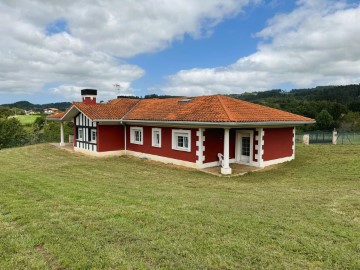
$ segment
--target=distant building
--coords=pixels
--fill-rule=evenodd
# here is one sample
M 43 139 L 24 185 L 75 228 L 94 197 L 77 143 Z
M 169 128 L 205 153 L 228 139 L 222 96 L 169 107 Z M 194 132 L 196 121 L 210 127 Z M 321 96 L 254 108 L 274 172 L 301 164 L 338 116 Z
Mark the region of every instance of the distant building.
M 37 113 L 32 110 L 24 110 L 25 114 L 28 115 L 33 115 Z
M 44 114 L 53 114 L 58 112 L 60 110 L 56 108 L 45 108 L 44 110 Z

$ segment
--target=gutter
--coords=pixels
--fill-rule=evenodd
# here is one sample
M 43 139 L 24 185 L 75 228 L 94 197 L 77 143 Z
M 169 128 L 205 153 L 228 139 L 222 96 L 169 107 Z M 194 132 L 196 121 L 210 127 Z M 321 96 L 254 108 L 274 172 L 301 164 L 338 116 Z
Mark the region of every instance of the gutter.
M 143 124 L 148 125 L 153 124 L 177 126 L 182 125 L 190 126 L 188 125 L 197 126 L 206 126 L 213 127 L 217 126 L 228 127 L 241 127 L 276 126 L 295 126 L 307 124 L 312 124 L 317 122 L 315 120 L 301 121 L 277 121 L 255 122 L 206 122 L 184 121 L 164 121 L 142 120 L 128 120 L 120 119 L 116 120 L 102 119 L 95 119 L 92 121 L 107 122 L 121 122 L 121 124 L 125 123 L 134 124 Z

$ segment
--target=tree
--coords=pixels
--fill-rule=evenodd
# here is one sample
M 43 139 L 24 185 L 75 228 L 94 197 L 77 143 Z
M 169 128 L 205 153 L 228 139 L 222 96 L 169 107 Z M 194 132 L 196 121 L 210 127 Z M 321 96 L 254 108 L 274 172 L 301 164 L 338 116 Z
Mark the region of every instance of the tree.
M 0 149 L 5 148 L 20 146 L 25 144 L 28 143 L 29 139 L 27 134 L 20 122 L 15 118 L 10 118 L 8 119 L 0 119 Z
M 60 123 L 58 122 L 49 122 L 44 126 L 44 130 L 43 137 L 44 135 L 44 140 L 48 142 L 59 142 L 60 140 Z M 66 122 L 64 125 L 64 134 L 66 139 L 71 133 L 72 135 L 74 131 L 74 127 L 73 123 L 69 122 Z
M 329 130 L 333 128 L 334 121 L 333 118 L 328 111 L 324 109 L 316 116 L 317 127 L 321 130 Z
M 358 132 L 360 131 L 360 112 L 349 112 L 341 119 L 340 128 L 345 131 L 349 131 Z

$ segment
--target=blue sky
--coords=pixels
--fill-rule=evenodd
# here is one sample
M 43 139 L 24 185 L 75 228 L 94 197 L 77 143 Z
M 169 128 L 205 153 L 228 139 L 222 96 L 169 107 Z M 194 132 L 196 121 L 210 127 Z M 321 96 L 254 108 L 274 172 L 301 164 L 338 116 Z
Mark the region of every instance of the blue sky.
M 277 88 L 288 89 L 320 85 L 360 83 L 359 23 L 360 9 L 358 1 L 304 0 L 293 1 L 277 0 L 270 1 L 252 0 L 189 0 L 162 2 L 158 0 L 140 0 L 135 4 L 112 0 L 105 0 L 99 5 L 97 1 L 88 0 L 86 4 L 74 2 L 45 3 L 39 0 L 30 1 L 20 0 L 15 3 L 0 3 L 0 32 L 4 38 L 0 57 L 4 60 L 0 64 L 0 104 L 24 100 L 39 103 L 80 100 L 79 89 L 84 88 L 97 88 L 101 99 L 105 100 L 121 95 L 169 94 L 190 96 L 223 93 L 241 93 L 247 91 L 262 91 Z M 116 83 L 122 85 L 119 91 L 112 85 Z

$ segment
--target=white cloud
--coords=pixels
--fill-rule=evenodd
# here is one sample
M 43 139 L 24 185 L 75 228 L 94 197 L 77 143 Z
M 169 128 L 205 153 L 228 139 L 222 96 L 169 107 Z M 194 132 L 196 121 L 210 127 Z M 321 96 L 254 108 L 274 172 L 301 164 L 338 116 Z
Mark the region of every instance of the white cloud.
M 309 0 L 302 0 L 297 2 L 298 6 L 294 11 L 288 14 L 281 14 L 274 17 L 263 30 L 255 35 L 261 39 L 257 52 L 247 57 L 241 58 L 235 63 L 229 66 L 216 68 L 184 70 L 168 77 L 168 84 L 162 88 L 165 93 L 185 95 L 201 95 L 213 93 L 238 93 L 246 91 L 258 91 L 276 88 L 284 84 L 292 85 L 296 87 L 309 87 L 318 85 L 360 83 L 360 25 L 358 21 L 360 17 L 360 6 L 351 6 L 341 1 Z
M 169 1 L 157 0 L 106 0 L 81 0 L 77 1 L 69 0 L 51 0 L 47 1 L 37 0 L 1 0 L 0 5 L 0 33 L 1 37 L 0 52 L 0 93 L 34 93 L 39 91 L 46 85 L 57 85 L 51 90 L 71 99 L 78 94 L 78 89 L 84 87 L 92 87 L 100 89 L 106 98 L 117 94 L 112 85 L 119 82 L 122 87 L 122 95 L 132 92 L 131 83 L 142 76 L 145 72 L 140 67 L 128 64 L 117 59 L 125 59 L 141 53 L 158 51 L 167 47 L 172 41 L 182 38 L 185 33 L 197 37 L 208 34 L 212 27 L 225 18 L 239 13 L 242 7 L 251 2 L 256 2 L 260 0 L 173 0 Z M 66 31 L 49 35 L 47 27 L 52 26 L 58 19 L 66 24 Z

